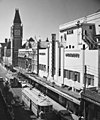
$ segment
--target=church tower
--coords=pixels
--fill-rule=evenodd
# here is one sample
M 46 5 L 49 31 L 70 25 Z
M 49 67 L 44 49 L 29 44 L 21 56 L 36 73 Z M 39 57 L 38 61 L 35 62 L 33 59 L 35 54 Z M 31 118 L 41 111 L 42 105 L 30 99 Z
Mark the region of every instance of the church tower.
M 19 11 L 17 8 L 15 11 L 15 16 L 13 22 L 13 24 L 11 28 L 11 42 L 12 40 L 11 45 L 11 49 L 12 53 L 11 51 L 12 56 L 11 54 L 12 60 L 12 65 L 14 66 L 18 66 L 18 48 L 19 50 L 22 46 L 22 42 L 23 32 L 23 28 L 20 17 L 19 12 Z

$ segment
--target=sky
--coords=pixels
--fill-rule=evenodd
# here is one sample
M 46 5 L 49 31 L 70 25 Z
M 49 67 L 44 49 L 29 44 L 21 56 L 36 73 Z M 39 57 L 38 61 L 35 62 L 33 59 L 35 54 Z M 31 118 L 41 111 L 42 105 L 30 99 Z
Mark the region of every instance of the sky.
M 13 21 L 15 13 L 15 9 L 19 9 L 19 11 L 21 19 L 23 26 L 23 42 L 31 37 L 35 38 L 34 37 L 36 36 L 38 40 L 39 36 L 40 36 L 41 40 L 46 40 L 47 38 L 51 39 L 51 34 L 56 34 L 56 38 L 58 39 L 59 33 L 59 25 L 63 24 L 68 22 L 94 13 L 99 9 L 100 9 L 100 0 L 0 0 L 0 42 L 4 42 L 5 40 L 5 38 L 10 38 L 10 31 L 12 24 L 13 26 Z

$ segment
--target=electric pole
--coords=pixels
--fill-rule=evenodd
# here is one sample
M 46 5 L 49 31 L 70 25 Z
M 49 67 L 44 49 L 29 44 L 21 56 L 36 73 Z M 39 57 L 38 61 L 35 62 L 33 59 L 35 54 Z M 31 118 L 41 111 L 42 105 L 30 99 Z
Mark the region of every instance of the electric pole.
M 84 87 L 83 92 L 85 96 L 86 88 L 86 78 L 87 70 L 87 66 L 85 64 L 84 69 L 85 69 L 84 72 Z M 84 99 L 84 120 L 86 120 L 86 104 Z

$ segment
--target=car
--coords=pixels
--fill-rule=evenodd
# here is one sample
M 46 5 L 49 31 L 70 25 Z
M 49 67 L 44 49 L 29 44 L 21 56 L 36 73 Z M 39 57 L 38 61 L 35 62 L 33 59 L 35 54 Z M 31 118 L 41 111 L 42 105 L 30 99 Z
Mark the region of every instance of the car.
M 4 82 L 4 81 L 3 77 L 0 77 L 0 82 Z
M 61 110 L 59 111 L 59 115 L 61 119 L 62 120 L 74 120 L 72 117 L 71 113 L 67 110 Z

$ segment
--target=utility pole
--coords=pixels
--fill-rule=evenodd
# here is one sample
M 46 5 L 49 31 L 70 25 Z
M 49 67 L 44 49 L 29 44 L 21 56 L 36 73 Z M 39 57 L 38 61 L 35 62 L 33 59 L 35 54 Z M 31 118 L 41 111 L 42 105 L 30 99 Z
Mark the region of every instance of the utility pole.
M 85 69 L 84 72 L 84 87 L 83 92 L 85 95 L 86 89 L 86 78 L 87 70 L 87 66 L 85 64 L 84 69 Z M 86 104 L 84 99 L 84 120 L 86 120 Z
M 84 91 L 83 91 L 85 94 L 86 86 L 86 78 L 87 70 L 87 66 L 85 64 L 84 69 Z
M 37 75 L 39 75 L 39 50 L 40 46 L 38 45 L 40 45 L 40 41 L 37 41 Z
M 85 44 L 83 44 L 83 85 L 84 83 L 83 93 L 85 96 L 86 88 L 86 78 L 87 70 L 87 66 L 85 64 L 85 51 L 86 47 L 85 49 Z M 84 116 L 84 120 L 86 120 L 86 104 L 84 99 L 84 113 L 83 111 Z

